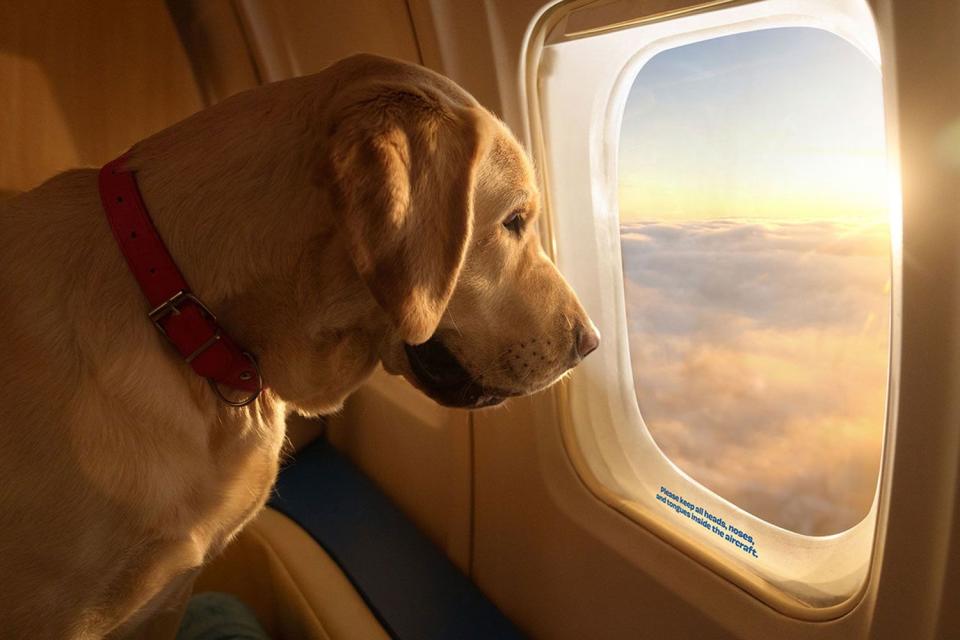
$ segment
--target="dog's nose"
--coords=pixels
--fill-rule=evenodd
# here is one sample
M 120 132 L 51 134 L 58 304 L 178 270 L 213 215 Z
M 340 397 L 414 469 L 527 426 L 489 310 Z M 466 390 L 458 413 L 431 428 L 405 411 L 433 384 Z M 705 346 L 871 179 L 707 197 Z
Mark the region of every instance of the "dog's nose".
M 576 351 L 580 359 L 584 358 L 599 347 L 600 338 L 599 334 L 592 322 L 588 321 L 589 325 L 585 326 L 578 323 L 576 330 Z

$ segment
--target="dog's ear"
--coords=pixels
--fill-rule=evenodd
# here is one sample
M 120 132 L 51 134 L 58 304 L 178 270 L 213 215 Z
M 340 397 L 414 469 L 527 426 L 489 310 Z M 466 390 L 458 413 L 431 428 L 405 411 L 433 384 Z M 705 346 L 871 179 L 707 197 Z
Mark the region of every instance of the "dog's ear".
M 328 193 L 334 217 L 357 270 L 381 307 L 386 311 L 405 341 L 415 345 L 425 341 L 434 333 L 458 279 L 473 227 L 473 198 L 476 170 L 483 143 L 483 123 L 477 108 L 452 104 L 444 96 L 408 86 L 372 85 L 339 98 L 326 119 L 328 124 L 317 175 L 318 185 Z

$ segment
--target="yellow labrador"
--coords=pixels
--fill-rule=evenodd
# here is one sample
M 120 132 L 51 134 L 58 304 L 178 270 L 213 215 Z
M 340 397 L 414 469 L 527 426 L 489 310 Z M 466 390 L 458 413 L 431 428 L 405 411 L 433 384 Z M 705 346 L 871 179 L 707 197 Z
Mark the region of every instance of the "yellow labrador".
M 136 144 L 129 154 L 145 203 L 167 247 L 196 294 L 214 311 L 235 339 L 258 357 L 268 389 L 249 407 L 230 408 L 187 366 L 146 318 L 146 302 L 119 251 L 101 210 L 95 168 L 69 171 L 0 205 L 0 389 L 0 636 L 32 638 L 141 637 L 155 615 L 188 592 L 193 572 L 225 545 L 262 506 L 275 479 L 287 412 L 319 414 L 336 410 L 379 362 L 443 404 L 466 407 L 489 405 L 548 386 L 598 345 L 597 332 L 569 287 L 540 249 L 535 229 L 539 198 L 529 160 L 505 127 L 453 82 L 422 68 L 373 56 L 355 56 L 314 75 L 266 86 L 233 97 Z

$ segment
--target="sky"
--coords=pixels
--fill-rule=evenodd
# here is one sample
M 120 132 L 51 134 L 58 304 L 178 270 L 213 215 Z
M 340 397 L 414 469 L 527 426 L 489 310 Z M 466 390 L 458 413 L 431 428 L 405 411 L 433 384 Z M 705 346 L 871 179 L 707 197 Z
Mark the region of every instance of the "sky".
M 638 404 L 645 422 L 658 445 L 679 467 L 713 491 L 774 524 L 809 535 L 834 534 L 856 524 L 869 511 L 877 478 L 884 423 L 889 332 L 890 259 L 881 93 L 878 71 L 856 48 L 823 31 L 790 28 L 732 36 L 663 52 L 640 71 L 626 108 L 620 146 L 621 238 L 631 357 Z
M 620 210 L 625 222 L 652 216 L 703 219 L 718 217 L 771 217 L 802 220 L 816 214 L 832 217 L 876 219 L 886 215 L 885 167 L 880 70 L 853 45 L 825 31 L 808 28 L 779 28 L 728 36 L 669 50 L 656 56 L 641 69 L 629 95 L 622 124 L 620 152 Z

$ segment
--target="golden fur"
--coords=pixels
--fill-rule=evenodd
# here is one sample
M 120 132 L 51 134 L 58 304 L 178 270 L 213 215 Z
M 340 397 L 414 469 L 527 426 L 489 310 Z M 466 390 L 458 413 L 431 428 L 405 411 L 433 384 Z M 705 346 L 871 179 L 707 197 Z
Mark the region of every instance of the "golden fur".
M 534 230 L 538 194 L 528 159 L 504 126 L 453 83 L 422 68 L 371 56 L 354 56 L 312 76 L 270 85 L 235 96 L 134 145 L 129 157 L 152 218 L 188 282 L 240 344 L 258 356 L 268 389 L 253 405 L 238 409 L 222 405 L 146 319 L 146 302 L 116 247 L 98 201 L 96 169 L 72 170 L 0 205 L 0 385 L 6 397 L 0 408 L 0 632 L 6 637 L 57 638 L 143 637 L 162 610 L 175 606 L 188 594 L 193 572 L 225 545 L 262 506 L 275 479 L 287 412 L 319 414 L 336 410 L 379 362 L 419 385 L 402 347 L 439 336 L 477 379 L 517 396 L 546 386 L 569 368 L 574 327 L 591 325 L 572 292 L 542 252 Z M 522 237 L 502 225 L 512 211 L 521 211 L 527 222 Z

